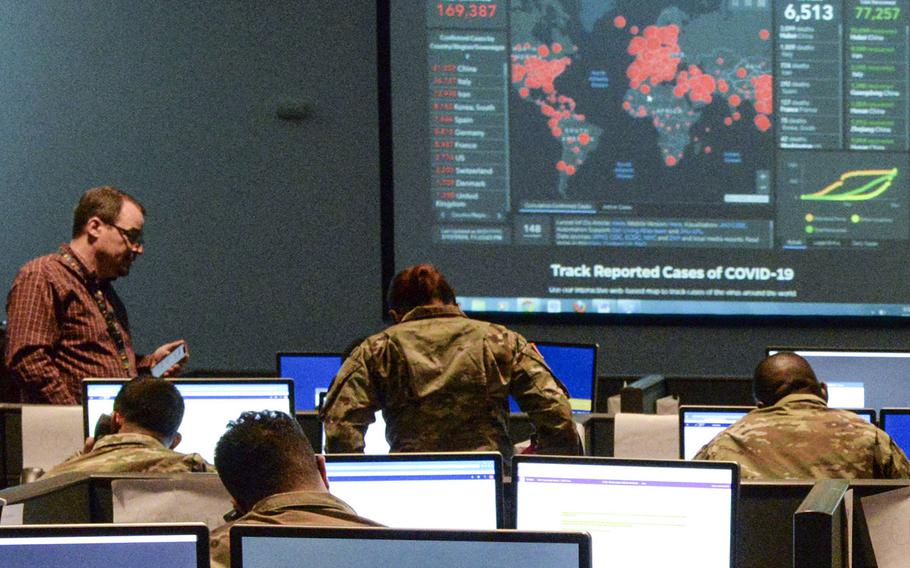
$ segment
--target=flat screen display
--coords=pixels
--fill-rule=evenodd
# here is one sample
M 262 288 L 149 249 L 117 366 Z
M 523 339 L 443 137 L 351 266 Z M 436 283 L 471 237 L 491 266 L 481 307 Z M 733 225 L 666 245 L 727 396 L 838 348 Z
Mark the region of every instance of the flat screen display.
M 688 407 L 682 406 L 679 410 L 681 427 L 680 432 L 680 441 L 683 459 L 689 460 L 693 459 L 700 449 L 718 434 L 747 414 L 753 407 Z
M 806 359 L 812 367 L 818 379 L 827 383 L 829 392 L 829 406 L 837 408 L 865 408 L 880 409 L 887 406 L 910 406 L 910 352 L 879 350 L 860 350 L 813 348 L 791 348 L 775 347 L 767 349 L 767 354 L 771 355 L 783 351 L 792 351 Z
M 351 505 L 360 515 L 391 527 L 447 529 L 494 529 L 502 527 L 502 468 L 499 454 L 395 454 L 386 456 L 326 455 L 326 466 L 332 493 Z
M 277 373 L 279 377 L 293 379 L 297 411 L 315 410 L 319 408 L 321 397 L 327 392 L 332 381 L 342 366 L 343 358 L 342 354 L 324 353 L 278 353 L 276 357 L 277 361 Z
M 880 418 L 883 430 L 901 447 L 905 454 L 910 452 L 910 408 L 905 408 L 901 409 L 881 409 Z
M 335 568 L 373 568 L 379 566 L 458 568 L 469 566 L 494 566 L 498 568 L 591 568 L 590 537 L 577 533 L 539 533 L 506 531 L 394 531 L 386 529 L 333 529 L 301 527 L 247 525 L 231 528 L 232 566 L 236 568 L 296 568 L 300 566 L 331 566 Z
M 569 392 L 572 409 L 574 413 L 588 413 L 592 411 L 593 388 L 596 372 L 596 365 L 598 346 L 594 344 L 578 344 L 543 342 L 533 342 L 535 346 L 554 375 L 565 385 Z M 512 412 L 521 412 L 520 408 L 510 396 L 510 408 Z
M 107 568 L 124 564 L 124 559 L 128 559 L 127 565 L 134 568 L 199 568 L 208 567 L 208 530 L 202 525 L 191 528 L 174 526 L 125 526 L 112 527 L 108 525 L 81 526 L 77 525 L 48 525 L 27 527 L 0 527 L 0 566 L 7 568 L 31 568 L 42 567 L 69 568 Z
M 176 450 L 185 453 L 199 453 L 208 463 L 213 463 L 215 446 L 225 431 L 229 421 L 237 419 L 243 411 L 275 410 L 294 416 L 292 381 L 279 379 L 174 379 L 175 385 L 183 397 L 185 408 L 184 417 L 179 430 L 182 440 Z M 99 417 L 112 412 L 115 398 L 125 380 L 105 379 L 95 380 L 90 379 L 83 382 L 83 401 L 86 435 L 93 429 Z
M 606 314 L 893 317 L 910 315 L 910 217 L 908 185 L 910 164 L 909 0 L 857 0 L 778 2 L 769 0 L 549 1 L 386 0 L 381 4 L 382 70 L 383 161 L 391 240 L 385 251 L 395 271 L 420 262 L 433 262 L 456 288 L 462 308 L 471 313 L 550 314 L 581 319 Z
M 735 464 L 719 462 L 643 461 L 602 458 L 544 458 L 516 457 L 513 463 L 513 482 L 515 486 L 515 524 L 519 530 L 579 530 L 592 534 L 593 568 L 610 568 L 618 566 L 682 566 L 696 568 L 731 568 L 733 556 L 734 507 L 738 486 L 738 472 Z

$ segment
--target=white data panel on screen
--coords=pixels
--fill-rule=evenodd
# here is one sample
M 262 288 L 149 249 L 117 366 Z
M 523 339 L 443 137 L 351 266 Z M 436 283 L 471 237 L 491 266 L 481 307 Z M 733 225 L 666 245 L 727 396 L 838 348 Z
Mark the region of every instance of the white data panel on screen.
M 237 419 L 242 412 L 272 410 L 287 413 L 292 411 L 289 382 L 282 382 L 226 380 L 175 380 L 175 385 L 183 397 L 185 408 L 183 420 L 179 429 L 182 439 L 177 449 L 184 453 L 199 453 L 210 463 L 214 461 L 214 448 L 225 431 L 229 421 Z M 85 394 L 87 423 L 90 436 L 99 416 L 112 413 L 114 400 L 122 385 L 115 383 L 92 383 L 87 381 Z
M 332 493 L 351 505 L 360 515 L 391 527 L 405 528 L 454 529 L 497 529 L 499 505 L 498 478 L 493 459 L 475 460 L 447 460 L 443 459 L 378 461 L 360 460 L 344 461 L 344 456 L 328 456 L 327 471 Z
M 732 497 L 737 483 L 732 468 L 715 469 L 687 467 L 683 461 L 677 466 L 620 465 L 534 462 L 520 461 L 517 467 L 516 528 L 523 530 L 564 530 L 587 531 L 592 535 L 593 568 L 608 568 L 632 566 L 711 568 L 730 568 L 732 555 Z
M 683 439 L 683 459 L 691 460 L 704 445 L 711 441 L 721 432 L 736 422 L 748 413 L 749 409 L 724 411 L 713 411 L 709 410 L 701 411 L 683 409 L 683 426 L 681 432 Z

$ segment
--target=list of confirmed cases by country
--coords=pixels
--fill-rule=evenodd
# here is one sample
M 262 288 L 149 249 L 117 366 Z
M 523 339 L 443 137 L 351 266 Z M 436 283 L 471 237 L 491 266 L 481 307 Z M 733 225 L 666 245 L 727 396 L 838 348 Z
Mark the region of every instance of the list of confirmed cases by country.
M 846 2 L 846 52 L 848 60 L 847 87 L 847 123 L 848 149 L 900 152 L 909 150 L 908 127 L 910 108 L 908 101 L 910 74 L 908 15 L 910 4 L 907 0 L 854 0 Z
M 435 1 L 426 3 L 426 22 L 428 42 L 429 116 L 432 203 L 438 222 L 503 222 L 509 210 L 508 97 L 508 13 L 503 2 Z

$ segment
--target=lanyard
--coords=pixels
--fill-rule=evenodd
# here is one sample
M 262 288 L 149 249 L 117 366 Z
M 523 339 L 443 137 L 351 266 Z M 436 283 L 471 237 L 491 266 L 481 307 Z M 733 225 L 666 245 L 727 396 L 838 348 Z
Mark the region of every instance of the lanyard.
M 61 248 L 59 253 L 68 265 L 72 269 L 83 279 L 102 316 L 105 321 L 109 334 L 116 345 L 122 368 L 128 372 L 131 370 L 130 360 L 123 335 L 117 324 L 115 315 L 109 307 L 103 292 L 94 278 L 90 279 L 81 265 L 68 250 Z

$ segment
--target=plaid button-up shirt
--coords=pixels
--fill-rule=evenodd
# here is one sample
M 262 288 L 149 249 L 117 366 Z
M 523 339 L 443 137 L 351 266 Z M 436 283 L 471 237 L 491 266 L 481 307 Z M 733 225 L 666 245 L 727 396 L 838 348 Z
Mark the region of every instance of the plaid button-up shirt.
M 30 403 L 81 404 L 81 379 L 91 377 L 132 377 L 138 375 L 138 369 L 149 368 L 149 358 L 137 358 L 133 350 L 125 307 L 108 281 L 98 281 L 99 286 L 122 334 L 131 367 L 126 370 L 121 363 L 117 346 L 90 291 L 88 279 L 95 278 L 82 267 L 85 277 L 67 263 L 61 254 L 55 253 L 30 261 L 18 272 L 7 299 L 8 330 L 4 358 L 15 385 L 21 392 L 21 401 Z M 69 246 L 63 245 L 62 249 L 75 256 Z

